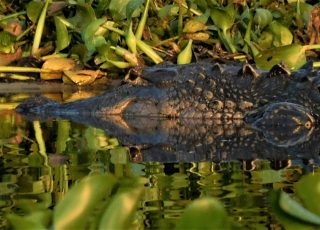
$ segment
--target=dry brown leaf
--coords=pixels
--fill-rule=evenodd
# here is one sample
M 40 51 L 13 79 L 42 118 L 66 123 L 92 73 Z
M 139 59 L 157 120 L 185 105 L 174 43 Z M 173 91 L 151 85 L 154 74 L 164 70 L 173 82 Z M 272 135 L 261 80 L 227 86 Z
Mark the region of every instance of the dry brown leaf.
M 43 72 L 41 72 L 41 79 L 44 80 L 48 80 L 61 79 L 63 75 L 64 70 L 65 71 L 74 69 L 76 65 L 75 61 L 73 59 L 63 58 L 50 58 L 52 59 L 48 59 L 43 65 L 42 68 Z
M 105 76 L 105 73 L 99 70 L 93 71 L 95 70 L 84 70 L 74 71 L 66 70 L 65 72 L 64 70 L 64 82 L 68 81 L 66 80 L 70 80 L 74 83 L 81 86 L 83 85 L 87 85 L 92 83 L 97 79 L 103 77 L 101 76 Z M 66 76 L 67 79 L 65 79 Z

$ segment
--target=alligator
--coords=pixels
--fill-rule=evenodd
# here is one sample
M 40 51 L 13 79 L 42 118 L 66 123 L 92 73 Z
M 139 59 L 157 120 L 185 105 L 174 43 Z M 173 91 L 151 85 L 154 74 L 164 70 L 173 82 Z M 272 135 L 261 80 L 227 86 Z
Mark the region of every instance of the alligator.
M 320 94 L 318 88 L 320 80 L 318 71 L 312 69 L 312 62 L 308 63 L 300 69 L 291 73 L 281 65 L 276 65 L 269 72 L 256 69 L 248 63 L 202 61 L 186 65 L 160 65 L 144 69 L 141 75 L 135 79 L 101 95 L 91 98 L 63 104 L 41 97 L 36 97 L 25 100 L 15 110 L 30 119 L 40 119 L 57 118 L 68 119 L 102 128 L 113 134 L 123 136 L 123 142 L 138 144 L 145 144 L 162 147 L 169 143 L 170 147 L 173 142 L 176 149 L 179 138 L 184 137 L 192 143 L 199 141 L 199 137 L 194 137 L 191 130 L 196 130 L 204 125 L 205 134 L 199 135 L 204 142 L 208 140 L 207 136 L 216 136 L 209 132 L 210 128 L 230 125 L 235 126 L 239 137 L 249 129 L 254 135 L 248 135 L 257 143 L 267 143 L 259 146 L 270 145 L 283 149 L 303 145 L 311 139 L 317 127 L 320 110 Z M 209 146 L 204 152 L 212 152 Z M 216 137 L 212 143 L 217 144 Z

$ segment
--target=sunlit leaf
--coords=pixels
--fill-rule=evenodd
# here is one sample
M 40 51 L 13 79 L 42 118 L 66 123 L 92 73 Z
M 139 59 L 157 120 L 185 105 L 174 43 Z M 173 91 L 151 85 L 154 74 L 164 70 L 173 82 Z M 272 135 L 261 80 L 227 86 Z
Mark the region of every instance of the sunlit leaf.
M 271 23 L 273 17 L 271 13 L 268 9 L 261 8 L 257 8 L 256 11 L 253 21 L 254 21 L 255 25 L 262 29 Z
M 64 49 L 69 46 L 71 39 L 71 37 L 68 32 L 66 25 L 61 21 L 59 16 L 55 16 L 54 19 L 56 30 L 56 34 L 57 38 L 56 43 L 56 50 L 54 51 L 58 52 Z
M 193 201 L 185 210 L 181 218 L 177 224 L 176 229 L 181 230 L 188 229 L 192 230 L 193 229 L 231 229 L 231 224 L 228 218 L 227 213 L 224 208 L 222 204 L 216 199 L 212 198 L 200 198 L 200 199 Z
M 270 202 L 272 207 L 272 211 L 275 215 L 277 219 L 285 229 L 296 230 L 315 230 L 314 225 L 309 224 L 305 222 L 300 221 L 288 214 L 280 208 L 279 204 L 279 200 L 280 194 L 282 191 L 278 190 L 279 191 L 273 191 L 271 194 L 270 199 L 271 197 Z
M 269 26 L 270 32 L 274 35 L 273 40 L 273 45 L 276 47 L 284 46 L 292 44 L 293 38 L 293 36 L 289 29 L 287 27 L 276 21 L 273 21 Z
M 320 216 L 320 206 L 318 202 L 319 201 L 320 193 L 320 174 L 310 174 L 306 176 L 305 176 L 295 184 L 296 192 L 298 196 L 302 199 L 303 203 L 307 209 L 308 208 L 311 211 Z
M 177 63 L 180 64 L 189 64 L 191 62 L 192 56 L 192 40 L 190 39 L 185 47 L 179 54 L 177 58 Z
M 120 192 L 114 196 L 109 205 L 102 216 L 99 226 L 99 230 L 108 229 L 130 229 L 131 226 L 130 221 L 134 214 L 142 191 L 141 187 L 137 188 L 121 192 Z
M 295 200 L 288 195 L 287 193 L 281 191 L 279 199 L 279 204 L 280 208 L 288 214 L 300 220 L 313 224 L 320 225 L 320 217 L 313 213 L 308 210 Z
M 85 229 L 86 224 L 89 216 L 93 213 L 93 211 L 101 201 L 109 196 L 114 185 L 116 181 L 114 177 L 110 175 L 96 175 L 92 176 L 89 176 L 84 179 L 78 183 L 74 185 L 71 189 L 66 195 L 64 199 L 55 207 L 54 212 L 54 216 L 53 221 L 54 229 Z
M 292 70 L 298 69 L 303 66 L 306 62 L 305 47 L 298 44 L 293 44 L 291 45 L 274 48 L 267 50 L 263 51 L 262 53 L 255 57 L 255 61 L 257 66 L 261 69 L 266 70 L 270 70 L 273 66 L 282 62 L 286 65 Z
M 70 70 L 74 68 L 75 67 L 75 63 L 72 59 L 64 58 L 50 58 L 52 59 L 48 59 L 43 65 L 42 68 L 43 72 L 41 72 L 41 79 L 46 80 L 61 79 L 63 75 L 63 71 Z
M 103 77 L 101 76 L 105 76 L 105 74 L 99 70 L 93 71 L 95 70 L 80 70 L 76 71 L 66 70 L 63 72 L 65 76 L 66 77 L 74 83 L 78 85 L 88 85 L 92 83 L 97 79 Z M 65 82 L 65 79 L 64 80 Z
M 192 19 L 188 21 L 185 25 L 183 29 L 183 32 L 186 33 L 194 33 L 199 31 L 206 30 L 207 28 L 207 26 L 203 23 L 200 22 L 200 21 L 193 19 Z

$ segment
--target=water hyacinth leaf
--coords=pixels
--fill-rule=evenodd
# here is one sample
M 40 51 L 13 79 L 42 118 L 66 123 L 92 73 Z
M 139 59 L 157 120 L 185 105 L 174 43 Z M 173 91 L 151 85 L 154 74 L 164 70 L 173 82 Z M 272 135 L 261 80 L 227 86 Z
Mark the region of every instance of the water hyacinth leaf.
M 282 62 L 286 65 L 289 69 L 294 70 L 298 69 L 303 66 L 306 62 L 305 47 L 298 44 L 291 44 L 293 45 L 284 46 L 263 51 L 263 53 L 258 55 L 254 58 L 257 66 L 261 69 L 264 70 L 270 70 L 273 66 Z
M 216 199 L 212 198 L 200 198 L 200 199 L 193 201 L 185 210 L 177 224 L 176 229 L 179 230 L 190 229 L 188 230 L 197 229 L 231 229 L 231 224 L 228 218 L 227 213 L 224 208 L 222 204 Z
M 234 18 L 227 14 L 225 10 L 217 8 L 213 8 L 211 11 L 210 17 L 211 17 L 215 25 L 225 33 L 228 29 L 232 27 L 234 22 Z
M 279 198 L 279 206 L 283 211 L 299 220 L 307 222 L 312 224 L 319 225 L 320 225 L 320 216 L 317 215 L 313 213 L 308 210 L 295 200 L 288 195 L 287 193 L 283 192 L 281 192 Z
M 131 229 L 130 221 L 135 213 L 136 208 L 140 197 L 142 192 L 142 188 L 134 188 L 126 191 L 122 191 L 116 194 L 111 201 L 109 205 L 103 214 L 99 226 L 99 230 L 110 229 Z
M 164 18 L 178 15 L 179 9 L 179 7 L 175 5 L 172 5 L 168 4 L 161 8 L 158 12 L 158 16 L 160 19 L 164 19 Z
M 192 19 L 188 21 L 185 25 L 183 29 L 183 32 L 186 33 L 194 33 L 200 31 L 206 30 L 207 28 L 207 26 L 201 22 L 197 20 L 193 19 Z
M 102 18 L 89 23 L 85 30 L 81 34 L 86 47 L 88 51 L 88 55 L 90 56 L 91 55 L 96 51 L 97 47 L 104 45 L 106 42 L 105 38 L 101 35 L 97 36 L 96 33 L 101 25 L 106 22 L 106 19 L 102 19 Z
M 94 21 L 97 20 L 96 17 L 94 9 L 91 7 L 90 3 L 80 3 L 80 0 L 77 5 L 76 12 L 75 16 L 67 20 L 81 31 L 83 31 L 88 25 L 89 24 Z
M 293 38 L 293 36 L 289 29 L 287 27 L 276 21 L 272 21 L 268 28 L 273 35 L 274 35 L 273 40 L 273 45 L 276 47 L 284 46 L 292 44 Z
M 189 64 L 191 62 L 192 58 L 192 41 L 190 38 L 186 46 L 180 53 L 178 56 L 177 60 L 177 64 Z
M 56 48 L 55 52 L 58 52 L 64 49 L 69 46 L 71 39 L 71 37 L 68 32 L 66 25 L 61 21 L 61 17 L 57 16 L 55 16 L 54 19 L 56 30 Z
M 132 0 L 127 4 L 126 9 L 126 16 L 129 20 L 131 19 L 133 15 L 136 10 L 140 10 L 139 9 L 143 4 L 146 1 L 142 0 Z
M 298 196 L 302 199 L 302 201 L 306 208 L 316 214 L 320 216 L 320 206 L 318 202 L 320 195 L 320 174 L 310 174 L 306 176 L 305 176 L 295 184 L 296 192 Z
M 109 9 L 111 13 L 112 18 L 115 20 L 121 20 L 125 19 L 127 15 L 126 16 L 127 6 L 130 1 L 131 0 L 111 0 L 109 5 Z
M 273 34 L 267 31 L 263 31 L 257 41 L 258 45 L 264 50 L 271 48 L 272 48 L 273 38 Z
M 255 15 L 253 20 L 255 25 L 262 29 L 271 23 L 271 22 L 273 18 L 272 14 L 269 10 L 262 8 L 257 8 L 256 11 Z
M 15 36 L 10 33 L 6 31 L 1 31 L 0 34 L 0 52 L 7 54 L 16 52 L 15 51 L 15 47 L 16 36 Z
M 92 214 L 94 210 L 101 201 L 109 196 L 116 182 L 116 180 L 113 176 L 109 175 L 92 175 L 94 176 L 89 176 L 79 182 L 72 187 L 61 202 L 55 207 L 54 212 L 53 223 L 54 229 L 85 229 L 88 218 Z
M 36 23 L 37 22 L 44 4 L 42 1 L 31 1 L 27 4 L 26 9 L 28 18 L 34 23 Z

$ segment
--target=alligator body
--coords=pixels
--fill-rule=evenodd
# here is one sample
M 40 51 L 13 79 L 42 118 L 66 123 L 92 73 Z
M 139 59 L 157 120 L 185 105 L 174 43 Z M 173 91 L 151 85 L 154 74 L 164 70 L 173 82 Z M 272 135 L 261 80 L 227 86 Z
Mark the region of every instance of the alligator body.
M 296 147 L 310 150 L 310 147 L 305 148 L 303 143 L 309 142 L 317 128 L 318 117 L 320 113 L 320 95 L 318 89 L 320 74 L 312 69 L 312 62 L 308 64 L 298 71 L 290 73 L 280 66 L 276 66 L 269 72 L 255 70 L 249 64 L 227 63 L 214 63 L 206 61 L 187 65 L 164 65 L 146 68 L 139 79 L 132 83 L 128 83 L 102 95 L 96 97 L 70 103 L 61 104 L 41 97 L 32 98 L 25 101 L 17 108 L 18 112 L 32 119 L 38 118 L 45 119 L 52 117 L 69 119 L 105 129 L 109 134 L 118 136 L 123 143 L 159 146 L 172 146 L 168 149 L 179 149 L 175 153 L 187 151 L 191 146 L 183 148 L 185 142 L 194 144 L 200 141 L 206 141 L 213 139 L 212 144 L 206 146 L 201 152 L 217 155 L 222 154 L 222 150 L 218 152 L 212 149 L 219 149 L 222 140 L 230 138 L 223 135 L 216 135 L 213 127 L 222 127 L 224 131 L 227 124 L 234 127 L 231 132 L 241 139 L 242 133 L 247 133 L 248 125 L 250 130 L 254 129 L 253 135 L 249 135 L 250 143 L 261 143 L 253 146 L 275 146 L 283 152 L 283 148 L 288 148 L 291 152 L 296 152 Z M 238 142 L 230 141 L 236 145 L 241 146 Z M 200 135 L 198 130 L 203 127 Z M 147 123 L 146 118 L 151 119 Z M 222 133 L 230 133 L 230 130 Z

